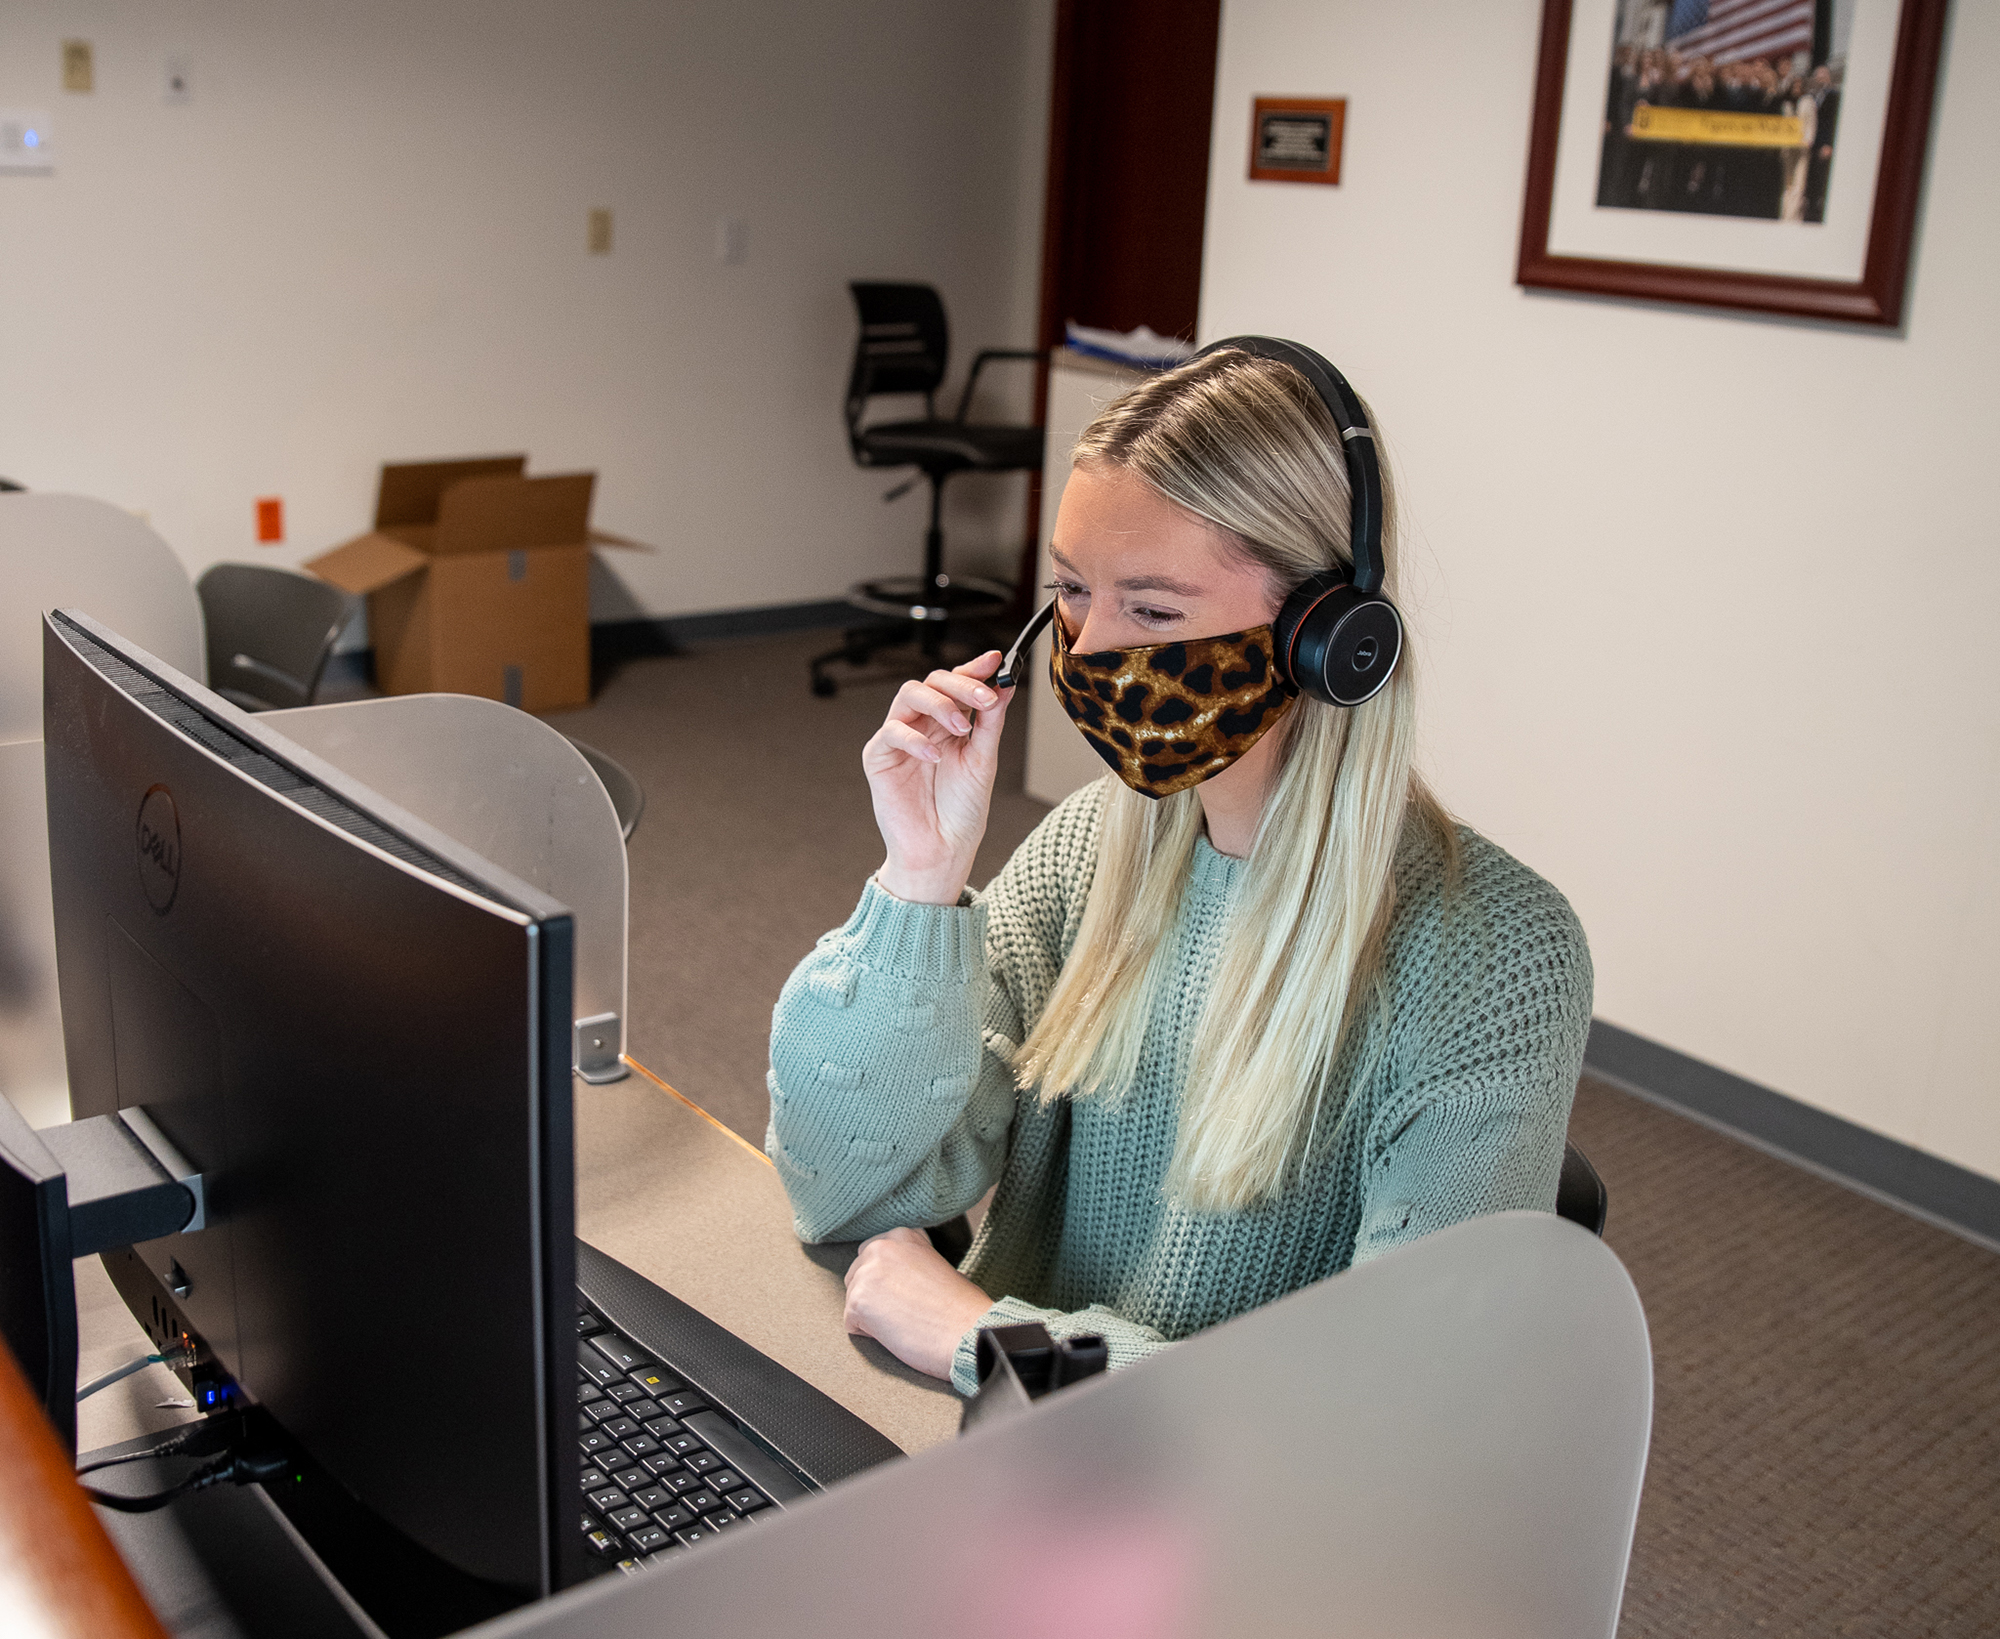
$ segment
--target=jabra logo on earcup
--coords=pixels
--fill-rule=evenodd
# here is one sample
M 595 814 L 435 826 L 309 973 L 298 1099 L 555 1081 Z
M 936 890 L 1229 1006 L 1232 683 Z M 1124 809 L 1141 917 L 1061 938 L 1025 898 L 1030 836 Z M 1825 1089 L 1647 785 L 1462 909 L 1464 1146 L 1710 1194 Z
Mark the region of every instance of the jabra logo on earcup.
M 1371 635 L 1362 639 L 1355 649 L 1351 664 L 1356 671 L 1367 671 L 1376 664 L 1380 653 L 1380 647 L 1377 638 Z

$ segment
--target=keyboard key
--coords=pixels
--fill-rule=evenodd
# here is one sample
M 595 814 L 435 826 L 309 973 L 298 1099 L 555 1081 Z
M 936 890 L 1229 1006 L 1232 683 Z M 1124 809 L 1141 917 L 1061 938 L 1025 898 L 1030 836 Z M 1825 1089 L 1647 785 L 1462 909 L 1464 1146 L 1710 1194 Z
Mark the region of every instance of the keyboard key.
M 649 1435 L 641 1431 L 625 1437 L 620 1442 L 628 1453 L 637 1460 L 662 1450 L 661 1444 Z
M 610 1483 L 618 1483 L 616 1476 L 622 1470 L 629 1469 L 630 1459 L 623 1449 L 610 1444 L 605 1449 L 587 1460 L 605 1475 Z
M 587 1404 L 600 1401 L 604 1398 L 604 1390 L 586 1377 L 579 1380 L 577 1391 L 578 1404 Z
M 681 1495 L 689 1491 L 703 1488 L 703 1482 L 700 1477 L 692 1471 L 682 1467 L 673 1472 L 659 1475 L 659 1483 L 676 1494 Z
M 586 1533 L 587 1545 L 592 1552 L 600 1556 L 611 1557 L 622 1552 L 621 1548 L 607 1533 L 600 1529 L 593 1529 Z
M 685 1459 L 689 1454 L 703 1450 L 700 1440 L 695 1435 L 685 1432 L 667 1437 L 660 1442 L 662 1447 Z
M 629 1533 L 626 1540 L 632 1549 L 640 1553 L 654 1552 L 666 1546 L 672 1541 L 668 1533 L 655 1524 L 650 1523 Z
M 712 1531 L 722 1531 L 745 1522 L 740 1518 L 727 1510 L 705 1516 L 701 1523 Z
M 647 1397 L 625 1403 L 627 1414 L 642 1423 L 662 1417 L 662 1407 Z
M 755 1489 L 747 1487 L 727 1495 L 726 1500 L 739 1514 L 749 1514 L 768 1505 L 768 1499 Z
M 598 1425 L 626 1415 L 618 1402 L 602 1396 L 600 1391 L 600 1398 L 581 1409 Z
M 685 1494 L 681 1499 L 682 1505 L 687 1507 L 698 1513 L 705 1514 L 724 1506 L 721 1499 L 713 1493 L 705 1489 L 698 1489 Z
M 686 1454 L 684 1459 L 687 1467 L 704 1475 L 723 1466 L 722 1459 L 711 1451 L 701 1450 Z
M 586 1460 L 579 1469 L 581 1488 L 586 1494 L 602 1485 L 604 1478 L 601 1472 Z
M 659 1439 L 664 1440 L 673 1435 L 684 1432 L 683 1425 L 671 1417 L 661 1415 L 646 1419 L 642 1419 L 642 1423 L 648 1433 Z
M 650 1514 L 645 1510 L 632 1505 L 610 1513 L 606 1517 L 609 1523 L 624 1532 L 630 1532 L 652 1524 Z
M 596 1424 L 580 1408 L 578 1419 L 579 1433 L 585 1433 L 590 1432 Z
M 684 1418 L 691 1412 L 708 1409 L 708 1402 L 699 1395 L 687 1390 L 677 1393 L 660 1396 L 660 1402 L 669 1413 L 679 1418 Z
M 731 1470 L 724 1468 L 708 1472 L 704 1477 L 707 1487 L 724 1496 L 746 1484 L 742 1477 Z
M 697 1525 L 674 1531 L 674 1539 L 684 1547 L 691 1547 L 710 1538 L 711 1533 Z
M 590 1456 L 610 1448 L 612 1443 L 609 1438 L 594 1428 L 580 1437 L 579 1445 L 584 1455 Z
M 579 1370 L 582 1375 L 607 1390 L 622 1380 L 622 1373 L 591 1348 L 588 1340 L 579 1339 L 577 1345 Z
M 606 1513 L 629 1506 L 631 1500 L 625 1492 L 615 1487 L 605 1486 L 592 1491 L 587 1495 L 591 1505 L 601 1513 Z
M 674 1496 L 672 1492 L 660 1486 L 650 1486 L 632 1494 L 631 1500 L 634 1504 L 651 1512 L 673 1506 Z
M 622 1414 L 595 1425 L 608 1437 L 614 1440 L 623 1441 L 630 1436 L 641 1432 L 638 1424 Z
M 602 1323 L 593 1315 L 586 1311 L 581 1311 L 576 1318 L 576 1331 L 578 1336 L 584 1336 L 602 1329 Z
M 650 1556 L 647 1560 L 633 1559 L 623 1559 L 618 1562 L 616 1567 L 619 1572 L 628 1576 L 638 1574 L 645 1564 L 650 1562 Z
M 644 1487 L 650 1477 L 645 1469 L 637 1466 L 630 1466 L 613 1475 L 613 1481 L 628 1493 Z
M 659 1524 L 670 1531 L 677 1531 L 696 1522 L 698 1517 L 694 1511 L 681 1504 L 673 1503 L 665 1508 L 655 1511 L 654 1517 Z
M 590 1347 L 608 1362 L 626 1373 L 657 1366 L 651 1356 L 630 1340 L 615 1331 L 605 1331 L 592 1336 L 589 1341 Z
M 638 1394 L 650 1395 L 655 1397 L 681 1391 L 685 1384 L 658 1366 L 631 1372 L 631 1381 Z
M 645 1391 L 629 1381 L 620 1380 L 607 1385 L 606 1391 L 613 1400 L 623 1403 L 634 1401 L 645 1397 Z
M 683 1468 L 680 1459 L 670 1452 L 663 1451 L 649 1456 L 643 1460 L 645 1468 L 653 1474 L 662 1477 L 671 1475 Z M 664 1477 L 661 1483 L 666 1483 Z

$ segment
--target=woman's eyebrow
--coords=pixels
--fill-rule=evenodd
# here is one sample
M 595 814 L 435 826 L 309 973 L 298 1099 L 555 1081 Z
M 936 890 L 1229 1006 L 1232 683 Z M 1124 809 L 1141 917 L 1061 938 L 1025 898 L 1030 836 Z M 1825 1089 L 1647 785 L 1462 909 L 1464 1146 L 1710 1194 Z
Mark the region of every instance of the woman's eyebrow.
M 1138 576 L 1122 578 L 1114 583 L 1116 589 L 1127 591 L 1161 591 L 1182 597 L 1195 598 L 1204 595 L 1201 587 L 1164 576 Z M 1073 563 L 1057 548 L 1052 545 L 1050 551 L 1051 561 L 1072 574 L 1078 573 Z

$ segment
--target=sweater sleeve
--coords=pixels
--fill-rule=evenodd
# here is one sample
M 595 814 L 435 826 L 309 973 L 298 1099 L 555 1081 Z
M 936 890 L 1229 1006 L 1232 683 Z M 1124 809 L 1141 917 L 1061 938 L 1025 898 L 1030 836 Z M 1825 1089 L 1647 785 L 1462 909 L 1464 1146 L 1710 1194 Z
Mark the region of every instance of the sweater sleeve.
M 961 1338 L 953 1359 L 951 1382 L 956 1392 L 968 1397 L 977 1391 L 976 1340 L 980 1328 L 1040 1321 L 1056 1340 L 1090 1333 L 1104 1336 L 1108 1351 L 1108 1370 L 1120 1369 L 1170 1346 L 1170 1340 L 1157 1330 L 1128 1319 L 1098 1303 L 1076 1312 L 1047 1309 L 1011 1296 L 996 1301 Z
M 1072 798 L 1043 820 L 987 890 L 950 907 L 902 902 L 870 880 L 850 921 L 825 937 L 789 977 L 774 1011 L 771 1040 L 771 1118 L 766 1144 L 793 1207 L 796 1232 L 807 1242 L 856 1240 L 899 1226 L 934 1226 L 971 1207 L 1000 1175 L 1016 1104 L 1010 1059 L 1053 981 L 1079 897 L 1078 864 L 1096 806 Z
M 1592 969 L 1585 935 L 1565 899 L 1547 884 L 1534 880 L 1497 918 L 1482 918 L 1460 949 L 1469 959 L 1449 967 L 1457 982 L 1430 996 L 1423 1050 L 1371 1132 L 1353 1262 L 1362 1263 L 1438 1229 L 1480 1215 L 1515 1209 L 1553 1211 L 1571 1105 L 1582 1065 L 1592 1005 Z

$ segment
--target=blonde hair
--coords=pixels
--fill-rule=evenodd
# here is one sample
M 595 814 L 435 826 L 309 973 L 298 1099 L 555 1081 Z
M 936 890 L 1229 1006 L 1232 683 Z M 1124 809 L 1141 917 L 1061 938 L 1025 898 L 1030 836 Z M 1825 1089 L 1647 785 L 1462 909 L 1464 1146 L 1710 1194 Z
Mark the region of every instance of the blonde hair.
M 1383 692 L 1351 711 L 1301 698 L 1271 732 L 1279 738 L 1279 762 L 1192 1042 L 1167 1195 L 1192 1210 L 1245 1209 L 1279 1192 L 1309 1148 L 1318 1124 L 1339 1114 L 1323 1108 L 1335 1062 L 1359 1011 L 1378 986 L 1381 948 L 1395 906 L 1394 859 L 1406 816 L 1433 827 L 1450 857 L 1456 854 L 1452 825 L 1413 771 L 1414 670 L 1407 642 L 1399 668 Z M 1102 412 L 1076 444 L 1078 466 L 1124 470 L 1213 527 L 1287 592 L 1315 570 L 1349 566 L 1350 485 L 1334 421 L 1303 376 L 1285 364 L 1224 351 L 1147 381 Z M 1169 981 L 1163 957 L 1204 821 L 1196 790 L 1154 800 L 1110 782 L 1093 879 L 1075 946 L 1016 1061 L 1018 1081 L 1045 1099 L 1112 1093 L 1132 1083 L 1158 990 Z M 1383 548 L 1393 587 L 1395 510 L 1385 469 Z

